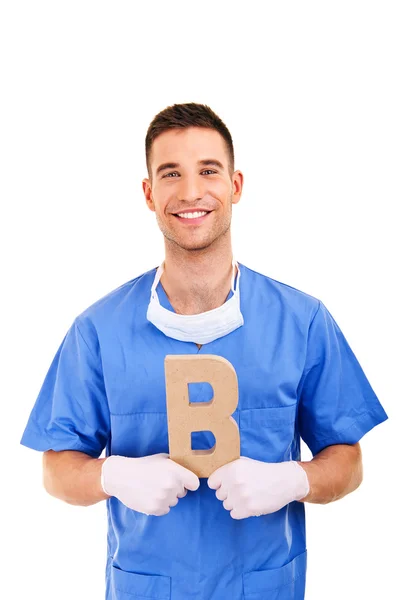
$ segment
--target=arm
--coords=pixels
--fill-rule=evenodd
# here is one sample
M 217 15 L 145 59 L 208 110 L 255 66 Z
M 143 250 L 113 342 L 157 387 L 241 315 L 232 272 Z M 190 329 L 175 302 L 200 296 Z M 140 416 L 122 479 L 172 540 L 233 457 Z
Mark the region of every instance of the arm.
M 129 508 L 148 515 L 163 516 L 187 494 L 187 490 L 195 491 L 200 485 L 198 477 L 192 472 L 171 460 L 166 452 L 137 458 L 114 455 L 101 459 L 94 458 L 84 453 L 76 451 L 63 451 L 55 452 L 50 450 L 43 453 L 44 487 L 48 493 L 70 504 L 84 506 L 92 505 L 111 496 L 105 493 L 101 484 L 101 471 L 103 470 L 104 488 Z M 108 462 L 102 470 L 103 463 Z
M 94 458 L 82 452 L 76 451 L 57 451 L 49 450 L 43 453 L 43 483 L 46 490 L 49 494 L 66 502 L 73 505 L 85 506 L 89 506 L 99 502 L 110 497 L 103 490 L 100 483 L 102 463 L 107 459 L 104 458 L 100 459 Z
M 308 477 L 310 489 L 309 493 L 300 501 L 305 502 L 324 504 L 340 499 L 358 488 L 362 481 L 363 477 L 362 458 L 360 444 L 357 443 L 353 445 L 345 444 L 339 444 L 326 447 L 321 451 L 309 462 L 297 462 L 305 470 Z
M 208 480 L 208 486 L 216 491 L 216 497 L 223 502 L 224 508 L 229 511 L 232 518 L 238 519 L 269 514 L 277 511 L 294 500 L 325 504 L 338 499 L 355 490 L 362 482 L 362 464 L 359 442 L 352 445 L 346 444 L 332 445 L 323 449 L 309 462 L 302 462 L 292 460 L 274 463 L 265 462 L 243 456 L 219 468 L 211 474 Z

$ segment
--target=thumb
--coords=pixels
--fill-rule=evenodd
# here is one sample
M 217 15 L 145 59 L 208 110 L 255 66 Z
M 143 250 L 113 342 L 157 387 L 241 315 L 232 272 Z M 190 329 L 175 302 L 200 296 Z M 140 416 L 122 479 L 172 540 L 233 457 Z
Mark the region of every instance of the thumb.
M 191 491 L 195 491 L 199 488 L 200 484 L 199 479 L 196 474 L 171 459 L 170 459 L 177 467 L 178 474 L 180 478 L 182 483 L 186 489 Z
M 221 486 L 222 482 L 222 468 L 224 467 L 220 467 L 212 473 L 210 477 L 208 479 L 208 487 L 212 489 L 216 490 Z

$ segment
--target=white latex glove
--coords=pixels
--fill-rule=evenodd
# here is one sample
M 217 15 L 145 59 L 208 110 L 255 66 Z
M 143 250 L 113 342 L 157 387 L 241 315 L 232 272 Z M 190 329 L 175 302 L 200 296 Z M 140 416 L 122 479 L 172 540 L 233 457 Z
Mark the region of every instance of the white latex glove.
M 309 492 L 309 482 L 305 471 L 296 461 L 289 461 L 278 463 L 268 463 L 244 457 L 240 458 L 225 465 L 216 470 L 208 479 L 208 487 L 216 490 L 216 497 L 222 501 L 225 509 L 231 511 L 230 514 L 233 519 L 240 519 L 272 513 L 277 511 L 290 502 L 303 499 Z
M 129 508 L 148 515 L 161 516 L 170 512 L 170 507 L 177 505 L 179 498 L 185 497 L 187 490 L 196 491 L 200 484 L 198 477 L 194 473 L 171 460 L 166 452 L 139 458 L 133 458 L 115 455 L 109 456 L 103 463 L 101 471 L 101 485 L 106 494 L 116 497 Z

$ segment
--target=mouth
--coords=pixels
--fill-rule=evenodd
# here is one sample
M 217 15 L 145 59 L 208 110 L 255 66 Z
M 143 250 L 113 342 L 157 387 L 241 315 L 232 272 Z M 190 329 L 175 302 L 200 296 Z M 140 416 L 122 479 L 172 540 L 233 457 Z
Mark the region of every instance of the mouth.
M 203 223 L 207 218 L 209 214 L 214 211 L 195 211 L 191 212 L 185 212 L 172 215 L 179 220 L 182 224 L 187 225 L 199 225 Z

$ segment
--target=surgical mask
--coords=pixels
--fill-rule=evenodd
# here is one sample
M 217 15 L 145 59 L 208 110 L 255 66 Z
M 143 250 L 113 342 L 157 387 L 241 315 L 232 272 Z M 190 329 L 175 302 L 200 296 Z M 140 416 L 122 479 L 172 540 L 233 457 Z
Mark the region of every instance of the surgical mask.
M 165 308 L 160 304 L 156 288 L 164 271 L 164 261 L 157 270 L 151 290 L 150 301 L 147 312 L 147 318 L 150 322 L 167 336 L 180 341 L 194 342 L 201 345 L 209 343 L 232 332 L 244 324 L 243 316 L 240 310 L 240 300 L 239 285 L 240 271 L 237 263 L 233 260 L 233 270 L 231 282 L 231 288 L 233 295 L 223 304 L 219 307 L 199 314 L 189 315 L 178 314 Z M 235 265 L 238 271 L 236 287 L 234 291 Z

